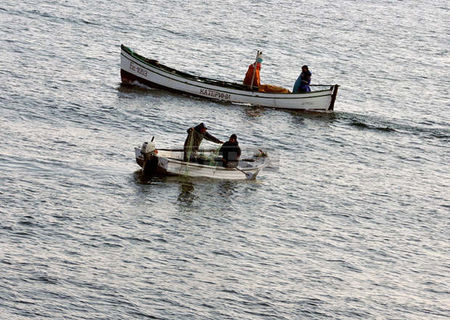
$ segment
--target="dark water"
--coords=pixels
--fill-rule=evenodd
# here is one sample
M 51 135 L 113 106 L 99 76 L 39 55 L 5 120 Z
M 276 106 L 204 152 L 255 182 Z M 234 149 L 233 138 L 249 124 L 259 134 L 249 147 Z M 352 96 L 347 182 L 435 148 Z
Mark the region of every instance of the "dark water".
M 5 319 L 353 319 L 446 319 L 450 318 L 449 145 L 449 2 L 392 1 L 288 2 L 149 1 L 4 1 L 0 4 L 0 318 Z M 240 82 L 257 49 L 264 51 L 262 82 L 291 88 L 303 63 L 311 67 L 314 83 L 341 84 L 334 114 L 307 114 L 213 103 L 155 90 L 120 87 L 120 43 L 169 65 L 193 74 Z M 204 121 L 214 135 L 222 139 L 237 132 L 242 148 L 265 146 L 276 161 L 253 182 L 170 179 L 141 180 L 132 149 L 155 135 L 159 147 L 182 145 L 186 128 Z

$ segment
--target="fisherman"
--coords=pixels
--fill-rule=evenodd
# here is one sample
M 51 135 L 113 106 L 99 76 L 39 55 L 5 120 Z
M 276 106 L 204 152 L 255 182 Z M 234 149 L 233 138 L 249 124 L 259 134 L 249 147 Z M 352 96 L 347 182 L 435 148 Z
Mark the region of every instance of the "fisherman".
M 237 167 L 239 158 L 241 154 L 241 150 L 238 143 L 236 134 L 232 134 L 227 142 L 225 142 L 222 146 L 219 151 L 219 154 L 222 154 L 223 158 L 222 157 L 223 165 L 224 167 L 233 168 Z
M 184 146 L 184 161 L 196 161 L 197 156 L 197 152 L 201 143 L 203 138 L 209 141 L 219 144 L 223 144 L 224 143 L 207 132 L 207 129 L 203 122 L 198 125 L 187 130 L 188 135 L 185 141 Z
M 263 60 L 262 57 L 262 52 L 258 51 L 257 57 L 255 62 L 250 65 L 249 66 L 244 79 L 243 84 L 251 88 L 251 89 L 255 88 L 256 90 L 261 85 L 260 82 L 260 76 L 261 64 Z
M 293 93 L 298 93 L 311 92 L 310 86 L 311 78 L 312 73 L 309 70 L 307 65 L 303 65 L 301 74 L 300 74 L 295 83 L 293 89 Z

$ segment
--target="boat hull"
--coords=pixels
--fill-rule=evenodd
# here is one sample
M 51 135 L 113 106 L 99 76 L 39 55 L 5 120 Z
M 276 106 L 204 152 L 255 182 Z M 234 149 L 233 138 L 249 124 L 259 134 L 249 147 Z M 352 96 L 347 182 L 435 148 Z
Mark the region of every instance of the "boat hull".
M 157 61 L 144 58 L 123 45 L 121 47 L 121 79 L 123 84 L 132 84 L 139 83 L 150 87 L 163 89 L 175 92 L 226 102 L 252 105 L 283 109 L 317 111 L 333 111 L 339 85 L 330 85 L 328 89 L 324 90 L 314 91 L 307 93 L 288 94 L 284 93 L 269 93 L 253 91 L 240 84 L 214 80 L 206 78 L 198 77 L 175 70 L 160 64 Z
M 163 152 L 159 151 L 158 154 L 145 157 L 140 148 L 135 148 L 136 162 L 142 168 L 145 175 L 166 176 L 187 176 L 195 178 L 205 178 L 229 180 L 253 180 L 264 167 L 268 165 L 268 160 L 265 156 L 258 159 L 251 159 L 254 161 L 239 161 L 238 168 L 228 168 L 218 165 L 212 165 L 189 162 L 182 161 L 180 155 L 183 153 Z

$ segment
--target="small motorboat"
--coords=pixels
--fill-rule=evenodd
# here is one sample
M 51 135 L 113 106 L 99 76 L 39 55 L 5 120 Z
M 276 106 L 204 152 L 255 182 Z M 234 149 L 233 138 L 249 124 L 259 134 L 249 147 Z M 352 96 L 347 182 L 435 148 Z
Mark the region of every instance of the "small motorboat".
M 266 152 L 258 150 L 250 157 L 239 160 L 236 167 L 224 167 L 222 160 L 218 153 L 218 149 L 200 149 L 197 153 L 195 161 L 184 161 L 184 149 L 157 149 L 155 144 L 152 138 L 152 142 L 144 142 L 142 146 L 135 148 L 136 163 L 142 168 L 144 175 L 155 176 L 183 176 L 233 180 L 254 180 L 260 171 L 269 164 L 269 159 Z
M 216 80 L 208 78 L 196 76 L 168 67 L 160 63 L 156 60 L 143 57 L 136 52 L 121 44 L 121 80 L 124 85 L 142 85 L 209 99 L 237 104 L 260 106 L 281 109 L 299 110 L 308 111 L 325 111 L 329 112 L 333 111 L 339 85 L 310 85 L 315 88 L 312 92 L 301 93 L 285 93 L 263 92 L 259 91 L 257 87 L 251 88 L 240 83 Z

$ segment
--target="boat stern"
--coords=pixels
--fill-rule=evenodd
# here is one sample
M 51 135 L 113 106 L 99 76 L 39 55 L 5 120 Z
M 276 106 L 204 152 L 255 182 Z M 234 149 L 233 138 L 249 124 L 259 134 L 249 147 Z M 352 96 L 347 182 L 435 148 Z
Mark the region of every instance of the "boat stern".
M 331 89 L 332 92 L 331 97 L 331 101 L 329 106 L 328 111 L 332 111 L 334 110 L 334 106 L 336 99 L 339 86 L 338 84 L 334 84 L 336 85 L 332 85 L 330 89 Z

